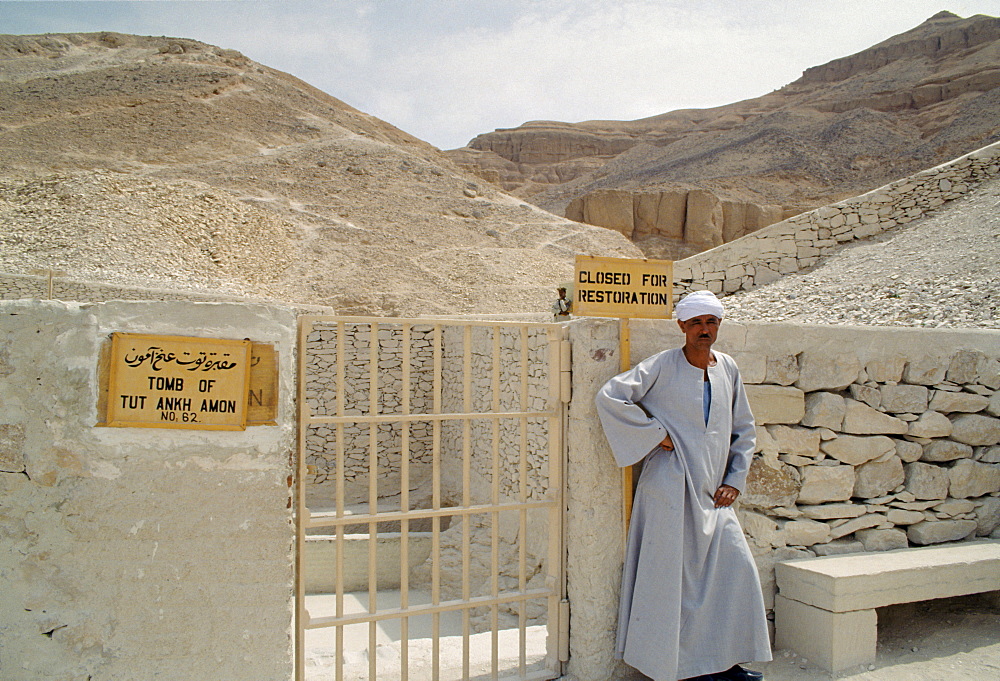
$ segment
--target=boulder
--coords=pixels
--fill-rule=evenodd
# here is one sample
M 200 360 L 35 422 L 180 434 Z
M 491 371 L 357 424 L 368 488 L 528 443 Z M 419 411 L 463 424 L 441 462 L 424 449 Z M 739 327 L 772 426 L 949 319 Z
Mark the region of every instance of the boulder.
M 872 513 L 849 520 L 836 526 L 831 528 L 831 535 L 833 539 L 841 538 L 861 530 L 877 527 L 888 524 L 887 516 L 877 513 Z
M 918 442 L 914 442 L 907 440 L 896 440 L 895 443 L 897 456 L 905 463 L 907 463 L 919 460 L 923 452 L 923 448 Z
M 830 503 L 832 504 L 810 505 L 803 506 L 800 510 L 805 517 L 816 520 L 825 520 L 843 518 L 851 518 L 858 517 L 866 513 L 865 505 L 852 503 Z
M 946 375 L 947 380 L 957 384 L 963 384 L 972 383 L 976 380 L 980 363 L 987 359 L 985 355 L 981 352 L 972 350 L 961 350 L 952 357 Z
M 898 383 L 901 379 L 906 363 L 906 358 L 901 355 L 895 355 L 871 361 L 865 365 L 865 370 L 869 380 L 881 383 Z

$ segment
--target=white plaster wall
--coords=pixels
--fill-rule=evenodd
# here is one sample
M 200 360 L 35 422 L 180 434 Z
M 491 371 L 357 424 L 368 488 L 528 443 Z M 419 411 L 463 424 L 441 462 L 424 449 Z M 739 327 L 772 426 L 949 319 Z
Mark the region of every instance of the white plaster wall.
M 293 540 L 289 487 L 295 443 L 294 386 L 295 322 L 292 312 L 274 307 L 225 304 L 111 302 L 91 305 L 20 301 L 0 303 L 0 576 L 0 676 L 6 679 L 164 679 L 209 680 L 245 678 L 288 681 L 292 672 Z M 99 349 L 112 331 L 245 339 L 274 344 L 279 354 L 280 384 L 278 427 L 249 427 L 245 432 L 96 427 Z

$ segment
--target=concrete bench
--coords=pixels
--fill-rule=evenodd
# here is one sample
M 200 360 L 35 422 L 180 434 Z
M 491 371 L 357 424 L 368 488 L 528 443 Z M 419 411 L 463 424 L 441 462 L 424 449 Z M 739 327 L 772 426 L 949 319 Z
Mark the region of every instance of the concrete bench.
M 876 655 L 877 626 L 876 607 L 1000 590 L 1000 542 L 983 542 L 872 553 L 842 555 L 787 561 L 776 565 L 775 644 L 777 648 L 790 649 L 834 674 L 856 665 L 874 662 Z

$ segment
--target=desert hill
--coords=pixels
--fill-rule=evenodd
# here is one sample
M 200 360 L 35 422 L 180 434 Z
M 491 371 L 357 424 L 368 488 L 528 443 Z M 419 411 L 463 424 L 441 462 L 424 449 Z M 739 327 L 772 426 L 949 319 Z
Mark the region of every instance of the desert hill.
M 964 19 L 943 11 L 917 27 L 863 51 L 805 71 L 800 79 L 762 97 L 705 110 L 679 110 L 636 121 L 534 122 L 477 136 L 467 147 L 447 153 L 457 163 L 548 210 L 611 227 L 633 237 L 649 254 L 683 257 L 788 216 L 873 189 L 1000 139 L 1000 18 L 979 15 Z M 683 202 L 692 190 L 707 191 L 713 197 L 692 224 L 684 224 Z M 680 217 L 640 216 L 644 204 L 660 202 L 675 214 L 680 191 Z M 748 210 L 763 214 L 747 220 L 743 215 Z
M 639 252 L 618 234 L 553 216 L 505 193 L 456 167 L 437 149 L 282 72 L 258 64 L 236 52 L 191 40 L 104 33 L 0 37 L 0 254 L 3 271 L 21 273 L 45 268 L 93 280 L 150 287 L 185 288 L 332 306 L 342 313 L 396 315 L 547 311 L 554 285 L 571 277 L 575 252 L 633 257 Z

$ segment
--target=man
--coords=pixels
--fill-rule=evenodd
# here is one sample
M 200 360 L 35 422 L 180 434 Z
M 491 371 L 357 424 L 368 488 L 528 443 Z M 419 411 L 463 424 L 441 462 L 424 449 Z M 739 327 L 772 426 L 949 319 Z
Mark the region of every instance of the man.
M 738 369 L 732 357 L 712 349 L 723 315 L 723 304 L 709 291 L 699 291 L 686 296 L 676 307 L 677 322 L 685 336 L 685 346 L 656 354 L 606 383 L 596 397 L 598 413 L 619 467 L 645 460 L 635 493 L 622 583 L 617 646 L 618 657 L 656 681 L 697 678 L 707 681 L 762 679 L 762 674 L 740 668 L 739 662 L 771 660 L 764 605 L 755 565 L 732 505 L 744 486 L 755 445 L 755 426 Z
M 567 291 L 566 287 L 557 287 L 558 298 L 553 304 L 552 308 L 554 319 L 557 321 L 562 321 L 570 316 L 572 302 L 566 298 Z

